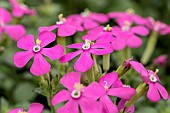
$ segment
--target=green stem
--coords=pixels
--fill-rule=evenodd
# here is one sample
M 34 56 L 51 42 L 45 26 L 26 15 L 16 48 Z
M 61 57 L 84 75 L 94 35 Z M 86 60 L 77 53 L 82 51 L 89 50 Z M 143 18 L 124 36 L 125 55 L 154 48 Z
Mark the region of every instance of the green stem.
M 96 77 L 99 73 L 98 65 L 96 60 L 96 56 L 92 54 L 92 57 L 94 61 L 94 68 L 93 72 L 94 70 L 94 74 Z
M 149 38 L 145 49 L 143 55 L 141 59 L 141 61 L 144 65 L 147 64 L 151 56 L 152 55 L 157 43 L 158 37 L 158 33 L 154 31 L 153 30 Z
M 109 69 L 110 67 L 110 54 L 105 54 L 107 55 L 103 55 L 103 69 L 106 73 Z
M 57 43 L 63 46 L 64 48 L 64 54 L 66 54 L 66 37 L 57 37 Z
M 128 108 L 132 106 L 138 99 L 146 93 L 148 89 L 148 85 L 144 82 L 142 82 L 136 89 L 136 93 L 135 94 L 130 100 L 125 103 L 125 107 Z

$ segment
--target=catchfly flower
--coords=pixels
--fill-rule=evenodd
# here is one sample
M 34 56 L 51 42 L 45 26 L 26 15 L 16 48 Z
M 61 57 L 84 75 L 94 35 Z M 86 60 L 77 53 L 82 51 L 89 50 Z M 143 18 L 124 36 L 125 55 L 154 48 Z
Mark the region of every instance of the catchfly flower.
M 122 38 L 117 37 L 117 35 L 118 37 L 120 32 L 118 32 L 111 27 L 110 27 L 109 23 L 106 27 L 102 26 L 100 26 L 91 30 L 88 31 L 88 34 L 83 36 L 82 39 L 85 40 L 83 39 L 88 39 L 92 41 L 98 40 L 96 41 L 104 43 L 102 42 L 107 42 L 109 43 L 110 41 L 114 49 L 115 50 L 120 50 L 124 49 L 126 45 L 126 41 Z
M 30 105 L 30 109 L 29 107 L 28 112 L 23 110 L 23 108 L 17 108 L 10 111 L 7 113 L 42 113 L 44 106 L 42 104 L 38 103 L 33 103 Z
M 162 66 L 165 66 L 167 62 L 168 55 L 164 54 L 163 54 L 159 56 L 154 59 L 153 62 L 154 64 Z
M 39 27 L 38 31 L 40 32 L 45 31 L 53 31 L 53 30 L 58 28 L 58 36 L 70 36 L 76 33 L 76 31 L 82 31 L 84 30 L 82 26 L 76 22 L 72 22 L 72 21 L 63 17 L 63 14 L 59 14 L 61 15 L 58 15 L 59 21 L 57 21 L 55 25 L 49 26 Z
M 9 0 L 10 4 L 11 2 L 12 8 L 12 14 L 16 17 L 20 18 L 24 16 L 24 14 L 29 15 L 35 15 L 36 13 L 36 11 L 34 10 L 29 9 L 27 5 L 18 3 L 17 0 Z
M 16 66 L 20 68 L 24 67 L 30 59 L 34 56 L 34 61 L 30 69 L 30 72 L 33 74 L 38 76 L 41 75 L 48 73 L 50 71 L 50 67 L 51 67 L 49 63 L 44 59 L 43 55 L 48 57 L 52 60 L 54 60 L 58 59 L 63 55 L 64 49 L 60 44 L 59 46 L 59 44 L 53 47 L 49 48 L 45 48 L 45 46 L 54 41 L 56 37 L 57 36 L 53 33 L 48 31 L 43 31 L 45 32 L 41 32 L 38 36 L 38 40 L 37 38 L 36 43 L 34 43 L 34 37 L 33 35 L 29 35 L 25 36 L 21 39 L 18 41 L 17 46 L 22 49 L 26 50 L 27 51 L 18 52 L 15 54 L 13 59 Z
M 24 34 L 25 36 L 26 31 L 24 27 L 24 26 L 18 24 L 12 25 L 8 24 L 12 21 L 12 18 L 9 12 L 5 9 L 1 7 L 0 8 L 0 40 L 4 32 L 6 34 L 11 38 L 16 41 L 20 39 Z
M 118 113 L 118 108 L 113 103 L 109 97 L 110 96 L 115 96 L 123 99 L 128 100 L 135 94 L 135 89 L 128 87 L 123 87 L 123 84 L 121 87 L 117 81 L 120 81 L 118 77 L 118 74 L 115 72 L 111 72 L 113 73 L 109 73 L 104 76 L 100 78 L 99 83 L 105 90 L 105 91 L 104 95 L 101 96 L 99 100 L 102 103 L 103 107 L 103 113 Z
M 165 35 L 169 33 L 170 33 L 170 26 L 160 21 L 155 21 L 154 18 L 150 17 L 146 18 L 146 20 L 145 25 L 150 29 L 161 34 L 161 35 Z
M 85 42 L 72 44 L 67 46 L 67 48 L 74 48 L 79 50 L 75 52 L 71 52 L 67 54 L 66 54 L 60 58 L 60 62 L 63 63 L 67 62 L 71 60 L 80 54 L 81 54 L 77 61 L 75 62 L 74 67 L 75 70 L 80 72 L 84 72 L 90 69 L 94 64 L 94 62 L 92 58 L 91 59 L 91 54 L 97 55 L 101 55 L 108 54 L 113 52 L 113 48 L 110 43 L 101 43 L 95 42 L 97 43 L 92 42 L 91 40 L 85 39 Z
M 83 12 L 80 14 L 74 14 L 69 16 L 68 19 L 73 20 L 71 21 L 76 22 L 82 25 L 83 25 L 84 29 L 88 30 L 99 26 L 101 24 L 107 23 L 109 21 L 109 17 L 106 15 L 105 14 L 92 12 L 87 9 L 85 9 L 84 12 Z
M 130 8 L 128 9 L 124 12 L 112 12 L 108 13 L 108 16 L 111 18 L 113 18 L 117 20 L 117 19 L 126 18 L 130 19 L 131 21 L 136 23 L 137 24 L 145 24 L 145 19 L 140 16 L 141 15 L 135 14 L 135 11 L 131 8 Z
M 94 82 L 92 83 L 88 86 L 83 86 L 80 82 L 81 75 L 77 72 L 70 72 L 68 73 L 62 77 L 60 81 L 63 86 L 67 88 L 67 90 L 64 90 L 64 89 L 60 91 L 54 96 L 52 100 L 52 104 L 53 106 L 62 102 L 68 101 L 67 102 L 64 106 L 63 106 L 57 110 L 57 113 L 79 113 L 79 106 L 80 106 L 82 113 L 102 113 L 102 106 L 99 102 L 95 101 L 99 98 L 99 96 L 103 94 L 104 90 L 103 89 L 98 83 Z
M 145 36 L 149 34 L 149 30 L 145 27 L 141 25 L 133 26 L 132 27 L 133 22 L 127 18 L 120 18 L 122 19 L 118 19 L 117 22 L 119 26 L 118 28 L 118 26 L 114 26 L 113 29 L 118 33 L 117 37 L 122 38 L 126 40 L 126 46 L 130 47 L 131 48 L 137 48 L 141 46 L 142 42 L 142 39 L 137 35 L 144 36 Z
M 131 61 L 130 63 L 133 68 L 138 72 L 145 83 L 149 85 L 149 89 L 147 93 L 147 98 L 153 102 L 158 102 L 160 99 L 160 95 L 162 96 L 164 100 L 167 100 L 168 98 L 168 93 L 164 87 L 160 84 L 159 85 L 160 80 L 156 73 L 157 73 L 158 69 L 156 72 L 154 72 L 151 70 L 146 70 L 142 64 L 138 62 L 134 61 Z

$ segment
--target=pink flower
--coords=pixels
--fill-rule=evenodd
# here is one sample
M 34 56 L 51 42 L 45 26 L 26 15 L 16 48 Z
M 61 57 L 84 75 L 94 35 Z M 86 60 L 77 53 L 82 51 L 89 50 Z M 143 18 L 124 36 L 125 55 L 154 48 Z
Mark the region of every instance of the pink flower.
M 87 87 L 83 86 L 84 85 L 80 83 L 80 77 L 81 77 L 79 73 L 77 72 L 70 72 L 63 76 L 60 81 L 62 85 L 68 89 L 69 90 L 62 90 L 57 93 L 53 98 L 52 100 L 52 104 L 53 106 L 62 102 L 68 101 L 66 104 L 57 110 L 57 113 L 79 113 L 79 106 L 80 106 L 82 113 L 102 113 L 102 107 L 100 103 L 96 101 L 99 97 L 99 96 L 103 94 L 104 92 L 103 88 L 97 83 L 95 82 L 92 83 L 88 86 Z
M 27 111 L 29 112 L 26 112 L 22 109 L 24 108 L 17 108 L 10 111 L 7 113 L 42 113 L 44 106 L 42 104 L 38 103 L 32 103 L 30 106 L 29 110 Z
M 100 43 L 96 42 L 96 43 L 91 42 L 91 40 L 85 39 L 85 42 L 73 44 L 67 46 L 67 48 L 72 48 L 79 49 L 78 51 L 69 53 L 65 55 L 60 58 L 60 62 L 63 63 L 67 62 L 71 60 L 75 57 L 79 55 L 80 54 L 81 54 L 80 56 L 74 65 L 74 69 L 77 71 L 82 72 L 84 72 L 90 69 L 94 64 L 94 62 L 92 58 L 91 59 L 91 54 L 97 55 L 101 55 L 108 54 L 112 52 L 113 52 L 113 50 L 112 46 L 108 43 Z
M 152 17 L 148 17 L 147 19 L 146 17 L 146 21 L 145 24 L 148 28 L 157 32 L 161 34 L 162 35 L 166 35 L 166 34 L 170 33 L 170 26 L 166 25 L 166 24 L 159 21 L 155 21 Z
M 106 27 L 100 26 L 89 31 L 88 30 L 88 34 L 83 36 L 82 38 L 83 40 L 86 39 L 93 40 L 91 41 L 97 40 L 99 42 L 111 42 L 112 45 L 115 50 L 120 50 L 124 49 L 126 45 L 126 41 L 122 38 L 117 37 L 118 34 L 119 36 L 119 32 L 118 32 L 108 25 Z
M 153 102 L 158 102 L 160 99 L 160 95 L 162 96 L 164 100 L 167 100 L 168 98 L 168 93 L 164 87 L 160 84 L 159 85 L 160 80 L 156 73 L 157 72 L 154 72 L 150 70 L 146 70 L 142 64 L 138 62 L 134 61 L 131 61 L 130 63 L 133 68 L 138 72 L 145 83 L 149 85 L 149 89 L 147 93 L 147 98 Z
M 125 12 L 112 12 L 108 13 L 108 16 L 111 18 L 115 18 L 117 21 L 117 19 L 126 18 L 130 19 L 131 21 L 136 23 L 137 24 L 145 24 L 145 19 L 140 16 L 136 14 L 135 13 L 133 9 L 129 9 Z
M 31 10 L 24 4 L 20 4 L 16 1 L 18 0 L 9 0 L 10 4 L 11 2 L 12 8 L 12 12 L 14 16 L 20 18 L 24 16 L 24 14 L 29 15 L 35 15 L 36 13 L 36 11 L 35 10 Z
M 133 104 L 131 107 L 125 109 L 125 107 L 124 108 L 124 104 L 125 104 L 127 100 L 123 99 L 122 98 L 118 104 L 118 109 L 119 111 L 123 109 L 124 109 L 126 110 L 124 111 L 127 113 L 134 113 L 135 111 L 135 106 Z
M 135 94 L 135 89 L 128 87 L 123 87 L 123 85 L 119 83 L 121 81 L 118 78 L 118 74 L 114 72 L 107 74 L 104 76 L 100 78 L 99 83 L 105 90 L 105 94 L 101 96 L 99 101 L 102 103 L 103 107 L 103 113 L 118 113 L 118 109 L 117 108 L 112 102 L 109 97 L 110 96 L 115 96 L 123 99 L 128 100 Z
M 124 38 L 126 41 L 126 46 L 130 47 L 131 48 L 137 48 L 141 46 L 142 42 L 142 41 L 138 35 L 143 36 L 145 36 L 149 34 L 149 30 L 143 26 L 140 25 L 136 26 L 132 26 L 133 22 L 126 18 L 120 18 L 122 19 L 118 19 L 117 22 L 119 26 L 119 27 L 117 26 L 113 27 L 113 31 L 114 30 L 118 33 L 117 37 Z
M 16 66 L 20 68 L 24 67 L 30 59 L 34 56 L 34 61 L 30 69 L 30 72 L 35 75 L 37 76 L 45 74 L 49 72 L 51 67 L 49 63 L 44 59 L 43 55 L 48 57 L 52 60 L 54 60 L 58 59 L 63 55 L 64 49 L 60 44 L 59 46 L 59 44 L 51 48 L 43 48 L 47 45 L 55 40 L 56 36 L 55 34 L 48 31 L 45 31 L 40 33 L 37 40 L 36 39 L 36 43 L 34 43 L 34 37 L 31 35 L 24 36 L 23 38 L 18 41 L 17 46 L 22 49 L 26 50 L 27 51 L 18 52 L 15 54 L 13 59 Z
M 59 18 L 59 22 L 58 20 L 55 25 L 42 27 L 39 27 L 38 31 L 40 32 L 45 31 L 51 31 L 58 28 L 58 36 L 70 36 L 76 33 L 76 31 L 82 31 L 84 30 L 82 26 L 79 24 L 75 22 L 70 21 L 72 20 L 66 19 L 63 17 L 63 14 L 61 14 L 57 17 Z
M 153 60 L 153 63 L 157 65 L 165 66 L 167 62 L 167 57 L 169 57 L 165 54 L 159 56 Z
M 100 13 L 91 12 L 87 9 L 85 9 L 85 11 L 80 14 L 74 14 L 68 17 L 68 19 L 73 20 L 71 21 L 76 22 L 83 25 L 84 29 L 88 30 L 99 26 L 100 23 L 107 23 L 109 20 L 108 16 L 104 14 Z
M 5 9 L 1 7 L 0 8 L 0 40 L 1 38 L 3 33 L 4 33 L 6 34 L 14 40 L 16 41 L 20 39 L 24 34 L 25 36 L 26 31 L 24 27 L 23 26 L 18 24 L 14 25 L 8 25 L 8 23 L 12 21 L 12 18 L 9 12 Z

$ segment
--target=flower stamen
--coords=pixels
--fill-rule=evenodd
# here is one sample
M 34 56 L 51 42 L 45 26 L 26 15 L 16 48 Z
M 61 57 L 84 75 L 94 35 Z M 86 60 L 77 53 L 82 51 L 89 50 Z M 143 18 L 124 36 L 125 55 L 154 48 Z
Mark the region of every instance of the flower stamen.
M 108 32 L 112 30 L 112 26 L 111 28 L 109 24 L 107 26 L 103 28 L 104 31 L 108 31 Z
M 90 10 L 86 8 L 87 9 L 83 10 L 85 11 L 79 14 L 83 17 L 87 17 L 91 14 Z
M 66 18 L 63 17 L 63 14 L 60 14 L 58 15 L 59 21 L 56 22 L 56 24 L 60 25 L 65 23 L 66 22 Z
M 19 110 L 18 113 L 27 113 L 27 112 Z
M 82 45 L 82 47 L 84 50 L 88 50 L 91 46 L 92 42 L 90 40 L 86 39 L 85 40 L 85 44 Z
M 35 52 L 39 52 L 41 48 L 40 46 L 41 42 L 42 41 L 38 39 L 36 40 L 36 44 L 33 48 L 34 53 Z
M 130 22 L 126 21 L 125 20 L 124 25 L 122 28 L 122 31 L 128 31 L 129 30 L 131 25 Z
M 77 83 L 75 83 L 74 86 L 75 90 L 72 91 L 71 96 L 74 98 L 79 98 L 81 96 L 81 92 L 84 87 L 83 84 Z

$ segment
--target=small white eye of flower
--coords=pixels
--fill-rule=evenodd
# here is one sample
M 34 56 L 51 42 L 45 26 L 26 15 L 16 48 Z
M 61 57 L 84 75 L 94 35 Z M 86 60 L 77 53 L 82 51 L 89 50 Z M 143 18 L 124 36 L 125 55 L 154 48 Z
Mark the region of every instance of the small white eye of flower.
M 151 82 L 157 82 L 157 80 L 156 75 L 155 77 L 152 73 L 149 78 Z

